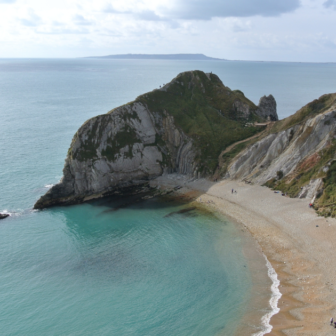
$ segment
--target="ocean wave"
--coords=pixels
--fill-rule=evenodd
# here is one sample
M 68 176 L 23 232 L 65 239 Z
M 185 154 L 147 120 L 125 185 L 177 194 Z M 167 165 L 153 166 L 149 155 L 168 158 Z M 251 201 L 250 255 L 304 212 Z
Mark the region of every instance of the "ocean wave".
M 7 214 L 11 217 L 17 217 L 25 215 L 30 213 L 34 211 L 31 209 L 22 209 L 10 210 L 4 209 L 6 210 L 0 210 L 0 213 Z
M 50 188 L 54 186 L 54 184 L 47 184 L 43 187 L 48 188 Z
M 266 265 L 268 269 L 268 275 L 269 277 L 272 281 L 271 290 L 272 294 L 269 303 L 272 310 L 266 314 L 261 318 L 261 322 L 263 327 L 263 330 L 253 334 L 252 336 L 262 336 L 268 333 L 270 333 L 273 328 L 273 327 L 270 323 L 271 317 L 276 314 L 281 310 L 278 306 L 278 302 L 282 295 L 279 289 L 280 282 L 278 279 L 278 275 L 265 255 L 264 256 L 266 260 Z

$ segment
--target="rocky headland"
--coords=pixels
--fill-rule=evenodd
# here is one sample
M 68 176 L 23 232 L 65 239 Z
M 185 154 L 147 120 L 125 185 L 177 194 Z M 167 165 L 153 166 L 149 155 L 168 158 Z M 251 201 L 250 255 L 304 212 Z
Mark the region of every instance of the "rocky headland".
M 200 71 L 191 71 L 180 74 L 164 87 L 140 96 L 134 101 L 85 122 L 75 135 L 68 151 L 63 172 L 63 178 L 35 203 L 35 210 L 52 206 L 80 203 L 95 198 L 110 195 L 141 195 L 150 192 L 159 193 L 163 190 L 175 190 L 183 197 L 198 192 L 195 206 L 199 203 L 212 207 L 239 222 L 251 233 L 274 268 L 280 280 L 281 300 L 272 304 L 280 308 L 280 313 L 267 320 L 267 328 L 275 335 L 329 335 L 332 329 L 327 321 L 336 314 L 333 259 L 329 255 L 335 253 L 336 219 L 319 217 L 307 204 L 312 203 L 319 215 L 336 217 L 336 94 L 324 95 L 303 107 L 290 117 L 279 121 L 274 96 L 262 97 L 258 106 L 245 97 L 241 91 L 228 89 L 215 74 L 206 74 Z M 279 192 L 294 199 L 283 197 Z M 276 194 L 268 188 L 276 189 Z
M 37 201 L 34 208 L 39 209 L 60 204 L 72 204 L 107 195 L 116 194 L 138 193 L 148 188 L 148 181 L 165 173 L 175 172 L 187 175 L 191 178 L 210 177 L 218 170 L 220 153 L 230 145 L 251 137 L 263 131 L 264 127 L 256 124 L 264 122 L 268 119 L 277 120 L 276 103 L 272 96 L 262 98 L 258 107 L 238 90 L 234 91 L 224 85 L 216 75 L 199 71 L 191 71 L 180 74 L 164 87 L 142 95 L 134 101 L 86 121 L 76 133 L 71 143 L 65 163 L 62 180 Z M 267 106 L 271 107 L 267 113 Z
M 198 71 L 188 71 L 180 74 L 165 86 L 142 95 L 131 102 L 102 115 L 97 116 L 85 122 L 76 133 L 69 148 L 63 171 L 63 179 L 36 202 L 34 209 L 40 209 L 55 205 L 80 203 L 90 199 L 115 194 L 135 194 L 148 191 L 149 181 L 168 173 L 184 174 L 190 179 L 206 178 L 216 180 L 220 178 L 233 179 L 275 188 L 292 197 L 309 198 L 319 212 L 325 215 L 336 216 L 336 189 L 333 182 L 336 169 L 335 153 L 336 147 L 336 94 L 325 95 L 310 103 L 288 118 L 279 121 L 274 96 L 261 97 L 258 107 L 239 90 L 232 90 L 224 85 L 215 74 Z

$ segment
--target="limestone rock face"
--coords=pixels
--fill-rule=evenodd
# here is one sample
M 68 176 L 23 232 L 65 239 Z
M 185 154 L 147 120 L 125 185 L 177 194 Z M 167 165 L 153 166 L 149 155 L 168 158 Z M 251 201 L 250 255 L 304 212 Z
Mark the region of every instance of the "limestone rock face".
M 234 104 L 234 108 L 237 110 L 238 114 L 239 115 L 245 119 L 248 119 L 250 115 L 250 109 L 249 105 L 245 103 L 240 100 L 235 100 L 233 106 Z
M 276 121 L 278 120 L 277 109 L 277 105 L 275 100 L 273 96 L 269 95 L 270 96 L 265 96 L 261 97 L 259 103 L 258 108 L 256 112 L 259 116 L 270 121 Z
M 169 83 L 160 88 L 137 97 L 135 101 L 119 107 L 105 114 L 94 117 L 83 124 L 74 136 L 67 155 L 61 181 L 38 200 L 34 207 L 38 209 L 54 205 L 79 203 L 94 198 L 114 194 L 137 193 L 144 188 L 148 181 L 166 173 L 174 172 L 192 177 L 212 176 L 217 168 L 220 153 L 234 142 L 244 140 L 261 131 L 254 123 L 266 120 L 256 114 L 257 107 L 238 90 L 233 91 L 222 83 L 218 76 L 200 71 L 188 71 L 180 74 Z
M 308 184 L 304 186 L 298 196 L 298 198 L 304 198 L 311 199 L 322 189 L 323 183 L 321 178 L 316 179 L 310 180 Z
M 67 156 L 63 173 L 63 177 L 59 184 L 52 187 L 35 205 L 36 209 L 59 204 L 71 204 L 80 202 L 129 187 L 140 186 L 147 181 L 160 175 L 164 172 L 170 172 L 174 171 L 184 174 L 192 175 L 194 171 L 194 159 L 196 152 L 191 139 L 175 126 L 173 117 L 167 114 L 163 117 L 158 114 L 150 112 L 147 107 L 137 102 L 118 108 L 111 113 L 90 119 L 79 129 L 73 140 Z
M 271 134 L 254 144 L 238 155 L 228 168 L 226 178 L 246 180 L 259 184 L 263 184 L 272 179 L 277 178 L 277 174 L 280 170 L 285 178 L 286 176 L 289 182 L 291 181 L 290 177 L 296 178 L 300 178 L 298 172 L 300 169 L 304 172 L 306 168 L 299 168 L 310 162 L 314 162 L 319 160 L 319 152 L 323 149 L 329 147 L 336 135 L 336 108 L 308 119 L 304 122 L 290 127 L 286 130 L 277 133 Z M 301 198 L 312 198 L 321 187 L 323 181 L 319 178 L 310 181 L 304 186 L 298 196 Z M 326 167 L 322 167 L 321 171 L 327 171 Z

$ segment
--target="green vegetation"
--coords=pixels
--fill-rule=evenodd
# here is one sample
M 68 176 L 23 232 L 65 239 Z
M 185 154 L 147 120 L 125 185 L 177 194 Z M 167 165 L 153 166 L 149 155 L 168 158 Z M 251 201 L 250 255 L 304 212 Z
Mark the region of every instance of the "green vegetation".
M 127 126 L 116 134 L 115 138 L 108 140 L 108 147 L 100 153 L 112 160 L 121 149 L 128 145 L 128 150 L 124 155 L 132 157 L 132 148 L 137 139 L 136 134 L 129 122 L 131 120 L 139 119 L 137 113 L 126 107 L 138 102 L 145 104 L 152 113 L 159 116 L 156 120 L 158 128 L 162 127 L 159 120 L 169 115 L 173 116 L 175 125 L 194 141 L 194 145 L 199 150 L 196 158 L 199 171 L 206 175 L 212 175 L 218 166 L 218 159 L 221 152 L 231 144 L 250 137 L 260 132 L 264 129 L 253 125 L 255 123 L 263 120 L 254 113 L 257 107 L 238 90 L 233 91 L 224 85 L 215 74 L 206 75 L 203 71 L 191 71 L 180 74 L 162 89 L 153 91 L 140 96 L 134 101 L 118 108 L 120 117 Z M 75 151 L 70 148 L 69 153 L 73 158 L 83 161 L 97 158 L 97 150 L 104 126 L 110 121 L 110 117 L 116 109 L 90 120 L 82 126 L 91 128 L 85 132 L 87 139 L 83 139 L 83 144 Z M 235 155 L 248 144 L 238 144 L 228 155 Z M 166 145 L 159 135 L 154 143 L 162 148 Z M 168 166 L 172 164 L 168 153 L 164 155 L 164 162 Z
M 303 107 L 294 114 L 289 117 L 279 121 L 275 123 L 270 132 L 273 133 L 279 132 L 288 129 L 288 128 L 305 121 L 309 118 L 313 117 L 326 111 L 336 104 L 336 93 L 332 94 L 326 94 L 322 96 L 318 99 L 316 99 Z
M 247 122 L 251 123 L 262 120 L 252 111 L 256 111 L 256 106 L 250 101 L 239 90 L 233 91 L 223 85 L 219 78 L 215 75 L 210 73 L 210 80 L 206 74 L 200 71 L 193 71 L 180 74 L 163 90 L 156 90 L 138 97 L 136 100 L 148 106 L 149 110 L 153 112 L 159 113 L 164 117 L 167 112 L 174 117 L 175 123 L 184 133 L 192 138 L 196 146 L 199 150 L 199 154 L 197 158 L 199 170 L 205 174 L 213 174 L 218 164 L 218 158 L 221 152 L 228 146 L 236 142 L 249 137 L 261 131 L 260 127 L 249 126 L 245 126 Z M 248 106 L 251 112 L 247 118 L 235 108 L 234 103 L 237 100 Z
M 69 149 L 69 154 L 75 159 L 82 161 L 90 159 L 97 159 L 97 149 L 99 146 L 99 141 L 95 139 L 101 139 L 104 128 L 104 126 L 110 119 L 110 115 L 101 115 L 101 116 L 90 119 L 82 127 L 88 127 L 92 122 L 92 128 L 85 133 L 88 137 L 76 151 L 73 151 L 73 144 L 78 136 L 77 132 Z M 127 157 L 133 158 L 132 150 L 134 142 L 137 142 L 137 137 L 133 128 L 126 124 L 124 129 L 120 130 L 113 139 L 107 139 L 107 148 L 100 153 L 111 160 L 115 159 L 115 155 L 119 153 L 121 149 L 128 145 L 129 145 L 128 151 L 123 154 Z M 138 118 L 137 114 L 123 113 L 123 117 L 127 119 Z
M 324 188 L 323 192 L 318 199 L 314 206 L 318 211 L 319 215 L 336 217 L 336 161 L 332 161 L 329 167 L 329 169 L 326 175 L 323 179 L 324 184 Z
M 78 136 L 78 131 L 75 135 L 72 141 L 72 143 L 68 152 L 68 154 L 72 156 L 73 159 L 78 159 L 79 161 L 83 161 L 96 158 L 97 156 L 96 150 L 98 146 L 94 140 L 97 136 L 96 132 L 102 132 L 102 131 L 99 127 L 99 119 L 97 118 L 105 118 L 105 116 L 98 116 L 87 121 L 82 127 L 88 127 L 93 121 L 92 127 L 89 133 L 89 137 L 85 142 L 83 146 L 82 146 L 76 151 L 73 150 L 73 145 L 75 142 Z
M 117 133 L 115 137 L 113 139 L 109 138 L 107 142 L 108 144 L 106 149 L 102 151 L 102 155 L 107 157 L 110 160 L 114 160 L 116 155 L 121 152 L 119 151 L 124 147 L 128 146 L 128 151 L 123 153 L 126 158 L 132 158 L 133 154 L 132 150 L 133 148 L 133 144 L 137 142 L 137 137 L 135 131 L 130 126 L 126 125 L 125 125 L 124 129 L 123 129 Z
M 314 207 L 320 215 L 336 217 L 336 163 L 334 162 L 336 151 L 336 140 L 334 139 L 328 146 L 319 152 L 310 156 L 298 165 L 294 172 L 285 177 L 277 177 L 267 181 L 265 185 L 273 189 L 281 190 L 282 192 L 286 193 L 291 197 L 297 197 L 303 187 L 310 183 L 310 181 L 321 177 L 323 181 L 323 188 L 318 194 L 314 204 Z M 293 115 L 274 124 L 270 132 L 273 133 L 285 130 L 293 126 L 304 122 L 308 119 L 327 111 L 336 105 L 336 94 L 326 94 L 303 107 Z M 300 140 L 303 144 L 311 133 L 313 129 L 312 127 L 307 127 L 304 133 L 300 136 Z M 290 134 L 290 140 L 294 137 L 293 129 Z M 329 168 L 328 173 L 324 172 L 325 167 Z M 324 123 L 329 126 L 330 120 L 328 120 Z
M 224 176 L 226 172 L 229 165 L 234 158 L 238 154 L 242 151 L 249 145 L 251 144 L 251 141 L 246 141 L 235 146 L 229 151 L 222 155 L 222 156 L 220 159 L 220 172 L 219 172 L 221 176 Z
M 328 147 L 310 156 L 300 163 L 294 172 L 286 177 L 282 178 L 274 178 L 268 181 L 265 185 L 273 189 L 281 190 L 282 192 L 286 193 L 291 197 L 297 197 L 301 190 L 305 185 L 309 184 L 310 180 L 318 178 L 323 178 L 324 186 L 324 192 L 315 202 L 315 209 L 323 208 L 334 200 L 336 201 L 336 164 L 333 163 L 329 168 L 328 174 L 324 172 L 323 168 L 333 161 L 336 153 L 336 140 L 333 141 Z M 336 210 L 336 204 L 335 205 L 335 212 Z
M 278 180 L 282 179 L 284 174 L 283 173 L 281 170 L 279 171 L 277 171 L 277 178 Z

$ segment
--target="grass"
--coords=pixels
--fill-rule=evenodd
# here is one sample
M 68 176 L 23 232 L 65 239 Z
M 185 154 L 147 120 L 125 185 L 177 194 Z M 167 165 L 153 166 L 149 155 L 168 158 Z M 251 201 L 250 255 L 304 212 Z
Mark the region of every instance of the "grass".
M 322 178 L 324 183 L 324 190 L 320 194 L 314 204 L 315 209 L 321 212 L 330 211 L 330 206 L 326 210 L 326 205 L 335 201 L 336 203 L 336 162 L 334 161 L 336 150 L 336 140 L 334 139 L 329 145 L 329 146 L 305 159 L 298 167 L 295 173 L 280 179 L 274 178 L 268 181 L 265 185 L 273 189 L 281 190 L 282 192 L 286 193 L 291 197 L 297 197 L 301 190 L 301 188 L 308 184 L 312 179 Z M 336 204 L 331 212 L 336 216 Z M 329 170 L 326 174 L 323 170 L 324 167 L 329 167 Z M 332 164 L 329 166 L 332 161 Z
M 224 85 L 216 75 L 212 74 L 208 77 L 203 71 L 189 71 L 179 75 L 174 79 L 163 89 L 154 91 L 141 95 L 134 101 L 118 108 L 118 111 L 123 110 L 119 117 L 128 125 L 130 120 L 138 118 L 137 113 L 126 107 L 138 102 L 144 104 L 152 113 L 164 118 L 168 115 L 173 116 L 176 127 L 192 139 L 197 151 L 196 158 L 198 169 L 204 176 L 212 175 L 218 166 L 218 159 L 221 152 L 231 144 L 250 137 L 263 130 L 259 127 L 254 127 L 253 122 L 263 121 L 255 112 L 257 108 L 254 103 L 247 99 L 241 91 L 237 90 L 233 91 Z M 92 119 L 82 126 L 92 128 L 86 131 L 87 138 L 78 150 L 69 150 L 72 157 L 81 161 L 97 158 L 97 151 L 104 127 L 111 119 L 111 115 L 116 109 L 106 114 Z M 114 159 L 121 149 L 128 145 L 128 150 L 124 155 L 132 158 L 132 148 L 134 143 L 139 141 L 134 131 L 130 126 L 126 126 L 112 139 L 108 139 L 108 147 L 100 153 L 110 160 Z M 234 106 L 237 101 L 249 109 L 250 113 L 247 118 Z M 160 135 L 154 143 L 162 148 L 166 146 Z M 164 157 L 165 164 L 173 166 L 170 156 L 166 153 Z M 236 151 L 243 146 L 237 146 L 232 151 Z M 160 123 L 160 118 L 155 118 L 156 122 Z M 158 129 L 162 126 L 157 124 Z
M 303 122 L 310 118 L 322 113 L 326 111 L 336 104 L 336 93 L 332 94 L 326 94 L 315 100 L 309 103 L 303 107 L 290 117 L 286 118 L 275 123 L 273 127 L 270 132 L 273 133 L 279 132 L 287 129 L 295 125 Z
M 142 95 L 136 99 L 149 107 L 150 111 L 160 113 L 164 118 L 166 112 L 174 117 L 175 123 L 184 133 L 193 139 L 196 147 L 199 151 L 197 158 L 199 170 L 206 175 L 213 174 L 218 164 L 218 158 L 220 154 L 225 148 L 231 144 L 249 137 L 261 131 L 260 128 L 252 126 L 246 128 L 245 124 L 248 122 L 260 121 L 260 118 L 253 112 L 258 108 L 239 91 L 233 91 L 223 85 L 219 78 L 213 74 L 210 75 L 210 81 L 202 71 L 194 71 L 181 74 L 172 81 L 166 91 L 162 90 L 158 90 Z M 252 112 L 247 121 L 243 116 L 234 106 L 235 100 L 239 100 L 248 106 Z

